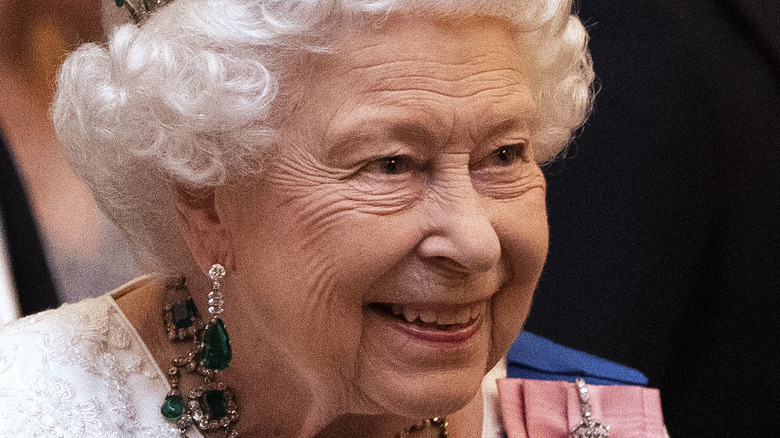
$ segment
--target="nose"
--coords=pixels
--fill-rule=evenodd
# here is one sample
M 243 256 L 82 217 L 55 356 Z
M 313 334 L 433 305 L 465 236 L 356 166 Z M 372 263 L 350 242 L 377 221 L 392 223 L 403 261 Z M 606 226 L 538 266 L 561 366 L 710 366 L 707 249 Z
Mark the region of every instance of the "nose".
M 429 227 L 428 232 L 418 246 L 418 253 L 421 257 L 455 273 L 470 273 L 487 272 L 497 264 L 500 258 L 501 250 L 499 238 L 477 193 L 472 185 L 467 171 L 465 177 L 443 188 L 433 190 L 433 194 L 427 198 Z

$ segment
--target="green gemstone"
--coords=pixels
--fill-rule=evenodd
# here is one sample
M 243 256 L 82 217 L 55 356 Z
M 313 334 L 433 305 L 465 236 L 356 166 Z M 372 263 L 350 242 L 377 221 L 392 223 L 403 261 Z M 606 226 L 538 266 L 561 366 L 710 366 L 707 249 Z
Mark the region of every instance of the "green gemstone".
M 161 412 L 164 418 L 174 421 L 179 419 L 183 413 L 183 401 L 181 397 L 175 395 L 171 395 L 166 397 L 164 402 L 161 408 Z
M 230 343 L 228 334 L 223 322 L 220 318 L 215 318 L 206 328 L 204 336 L 202 354 L 202 363 L 207 369 L 218 370 L 223 370 L 228 367 L 232 359 L 232 349 Z
M 202 394 L 198 401 L 202 411 L 206 418 L 210 421 L 221 419 L 227 415 L 228 405 L 224 390 L 208 390 Z
M 115 3 L 117 7 L 122 7 L 124 5 L 125 1 L 123 0 L 115 0 Z
M 171 319 L 174 325 L 178 329 L 185 329 L 191 327 L 193 324 L 195 319 L 200 316 L 192 298 L 187 299 L 176 303 L 171 306 Z

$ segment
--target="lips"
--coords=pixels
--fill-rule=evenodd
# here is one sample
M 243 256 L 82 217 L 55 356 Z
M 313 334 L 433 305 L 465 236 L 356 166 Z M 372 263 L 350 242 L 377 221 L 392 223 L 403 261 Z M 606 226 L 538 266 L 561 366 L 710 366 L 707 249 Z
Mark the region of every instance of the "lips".
M 438 342 L 462 342 L 471 337 L 478 329 L 484 307 L 484 302 L 454 306 L 439 306 L 387 303 L 372 303 L 369 307 L 372 311 L 379 314 L 393 326 L 399 330 L 415 338 L 427 341 Z

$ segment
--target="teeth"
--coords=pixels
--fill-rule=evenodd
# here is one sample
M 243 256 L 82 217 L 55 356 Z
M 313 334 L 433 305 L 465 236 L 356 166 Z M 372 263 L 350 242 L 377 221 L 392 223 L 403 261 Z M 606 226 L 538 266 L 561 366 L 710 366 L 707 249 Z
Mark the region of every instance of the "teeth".
M 403 315 L 406 320 L 411 323 L 415 321 L 419 315 L 419 313 L 412 308 L 408 308 L 404 307 L 403 310 Z
M 467 307 L 462 307 L 456 314 L 456 319 L 455 323 L 462 324 L 466 323 L 471 319 L 470 314 L 470 309 Z
M 440 325 L 463 324 L 467 323 L 471 320 L 478 318 L 481 314 L 483 306 L 478 304 L 449 309 L 440 309 L 438 310 L 414 308 L 413 306 L 405 306 L 398 304 L 391 304 L 391 312 L 397 316 L 402 316 L 406 321 L 411 323 L 418 319 L 423 322 L 428 323 L 435 323 Z
M 437 322 L 438 318 L 437 316 L 437 312 L 430 310 L 423 310 L 420 314 L 420 318 L 423 322 L 430 323 Z
M 437 315 L 436 322 L 439 324 L 445 325 L 462 323 L 466 323 L 470 318 L 470 312 L 468 308 L 464 306 L 464 308 L 439 311 Z
M 444 325 L 454 324 L 457 323 L 457 311 L 453 310 L 441 310 L 436 312 L 436 316 L 435 320 L 437 324 Z

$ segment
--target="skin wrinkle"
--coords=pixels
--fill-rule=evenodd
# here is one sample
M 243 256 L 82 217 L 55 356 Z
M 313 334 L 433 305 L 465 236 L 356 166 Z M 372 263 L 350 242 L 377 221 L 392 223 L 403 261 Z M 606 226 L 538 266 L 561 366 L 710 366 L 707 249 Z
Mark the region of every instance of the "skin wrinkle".
M 517 70 L 506 69 L 502 71 L 478 71 L 470 73 L 462 77 L 444 78 L 432 78 L 427 74 L 405 75 L 403 79 L 397 78 L 389 78 L 374 84 L 366 90 L 372 92 L 418 91 L 429 92 L 455 98 L 464 98 L 473 97 L 481 93 L 494 91 L 489 88 L 493 84 L 505 82 L 509 78 L 520 74 Z M 442 87 L 443 91 L 438 92 L 427 89 L 425 85 L 435 81 L 439 82 L 437 87 Z M 393 69 L 403 73 L 411 62 L 399 62 Z M 463 64 L 447 65 L 456 72 L 463 71 Z M 377 66 L 374 68 L 383 68 L 386 66 Z
M 350 48 L 352 55 L 349 59 L 356 67 L 352 70 L 360 74 L 362 70 L 369 74 L 372 69 L 382 69 L 395 74 L 408 72 L 408 64 L 413 63 L 418 71 L 422 65 L 422 71 L 436 70 L 438 75 L 437 80 L 450 83 L 445 94 L 451 97 L 471 97 L 481 92 L 479 80 L 480 75 L 498 76 L 486 79 L 487 84 L 498 81 L 524 74 L 519 68 L 519 63 L 511 68 L 488 70 L 483 67 L 492 60 L 504 58 L 505 54 L 494 50 L 490 47 L 483 48 L 483 53 L 464 60 L 458 55 L 450 57 L 453 59 L 420 62 L 419 59 L 410 58 L 410 53 L 415 53 L 412 46 L 407 52 L 393 46 L 381 43 L 376 46 L 368 47 Z M 407 85 L 415 79 L 432 80 L 428 75 L 411 75 L 407 74 L 402 78 L 390 75 L 385 79 L 368 84 L 374 84 L 368 91 L 401 91 L 407 89 L 392 86 L 397 83 L 402 86 Z M 393 53 L 398 59 L 381 64 L 361 63 L 364 59 L 367 60 L 372 58 L 363 56 L 363 52 L 374 49 L 385 50 L 389 53 Z M 440 77 L 442 68 L 446 71 L 446 77 Z M 424 88 L 411 88 L 408 90 L 425 91 Z M 478 81 L 470 83 L 470 79 Z M 473 91 L 465 91 L 472 87 Z M 463 87 L 464 83 L 470 87 Z
M 538 168 L 531 168 L 529 169 L 524 169 L 524 174 L 515 176 L 513 180 L 511 175 L 506 175 L 506 181 L 499 180 L 500 184 L 494 185 L 486 184 L 481 181 L 484 179 L 492 179 L 479 174 L 473 175 L 472 178 L 477 180 L 476 187 L 481 197 L 497 201 L 510 201 L 532 190 L 544 188 L 544 176 Z M 494 177 L 494 175 L 489 176 Z
M 273 183 L 296 186 L 297 185 L 306 186 L 312 183 L 324 184 L 328 184 L 343 178 L 348 175 L 349 171 L 326 165 L 306 152 L 306 148 L 303 146 L 304 142 L 300 142 L 300 145 L 295 146 L 291 145 L 290 148 L 297 151 L 293 156 L 280 160 L 275 161 L 273 166 L 279 168 L 272 172 L 269 172 L 275 179 Z
M 461 99 L 466 99 L 478 96 L 484 93 L 493 93 L 495 90 L 483 89 L 479 89 L 483 87 L 473 87 L 473 90 L 467 91 L 461 86 L 459 81 L 454 81 L 449 85 L 449 89 L 445 92 L 438 92 L 426 89 L 425 86 L 428 78 L 424 76 L 419 76 L 415 77 L 408 77 L 403 81 L 402 86 L 397 86 L 385 85 L 369 91 L 384 92 L 394 92 L 401 91 L 420 92 L 428 94 L 439 95 Z M 484 88 L 490 87 L 491 83 L 485 81 Z M 502 82 L 499 78 L 490 82 L 498 83 Z M 463 81 L 470 79 L 466 78 Z
M 343 297 L 345 291 L 341 288 L 332 286 L 335 282 L 329 267 L 332 262 L 327 258 L 333 254 L 321 253 L 317 260 L 308 264 L 312 269 L 316 283 L 312 284 L 308 290 L 326 292 L 306 295 L 307 303 L 302 307 L 311 310 L 305 314 L 304 320 L 311 326 L 317 326 L 318 309 L 343 309 L 339 302 Z M 359 387 L 350 384 L 347 390 L 349 397 L 343 397 L 343 400 L 351 400 L 358 398 L 363 402 L 354 406 L 350 406 L 350 411 L 364 413 L 373 413 L 382 410 L 375 406 L 374 402 L 363 394 Z M 359 370 L 349 370 L 336 366 L 339 376 L 346 382 L 354 382 Z M 327 232 L 321 230 L 311 235 L 311 240 L 306 242 L 306 245 L 316 245 L 315 241 L 323 235 L 327 236 Z M 318 224 L 313 228 L 303 226 L 305 228 L 317 230 L 317 227 L 328 226 L 314 217 L 312 221 Z M 356 367 L 359 363 L 360 350 L 356 350 L 355 359 L 351 361 Z M 358 313 L 362 311 L 362 305 L 352 309 Z M 352 341 L 359 345 L 363 345 L 363 341 Z M 330 219 L 329 223 L 337 223 L 338 220 Z M 366 404 L 371 405 L 368 409 L 362 406 Z M 328 220 L 329 212 L 323 215 Z M 330 317 L 335 317 L 331 313 Z M 349 343 L 349 339 L 344 340 Z
M 379 90 L 365 90 L 366 94 L 374 93 L 376 101 L 388 106 L 395 105 L 424 106 L 428 103 L 432 103 L 439 106 L 441 97 L 467 101 L 472 98 L 487 94 L 497 97 L 517 98 L 517 90 L 509 86 L 482 90 L 478 90 L 468 93 L 462 93 L 444 92 L 440 90 L 435 90 L 427 89 L 421 86 L 413 87 L 408 87 L 389 90 L 386 88 Z M 525 120 L 528 116 L 522 112 L 532 112 L 526 108 L 527 104 L 524 102 L 516 102 L 513 106 L 514 110 L 508 113 L 519 116 Z M 507 100 L 503 100 L 502 108 L 507 106 Z M 404 85 L 408 85 L 408 82 L 404 81 Z M 491 84 L 485 84 L 487 88 Z M 438 83 L 436 85 L 442 85 Z
M 354 293 L 345 294 L 345 289 L 339 286 L 332 268 L 332 260 L 328 259 L 335 254 L 323 253 L 314 254 L 315 258 L 307 260 L 305 264 L 310 271 L 309 278 L 315 281 L 305 286 L 306 290 L 318 292 L 304 295 L 305 301 L 297 304 L 304 311 L 298 319 L 303 336 L 317 331 L 318 327 L 326 325 L 324 318 L 333 318 L 347 320 L 354 319 L 347 316 L 339 316 L 333 311 L 348 308 L 340 302 L 344 300 L 344 295 L 354 295 Z M 346 382 L 354 380 L 355 373 L 349 371 L 340 365 L 341 360 L 332 357 L 326 352 L 317 360 L 327 367 L 337 370 L 339 378 Z M 308 386 L 316 388 L 327 388 L 332 392 L 331 388 L 340 386 L 331 379 L 320 378 L 319 374 L 311 373 L 303 374 L 309 381 Z M 327 406 L 339 406 L 342 400 L 351 400 L 354 391 L 350 388 L 344 388 L 345 394 L 330 394 L 326 400 L 321 400 L 321 404 Z M 328 234 L 323 230 L 313 233 L 307 240 L 301 241 L 301 246 L 317 245 L 317 241 Z M 359 343 L 356 335 L 351 340 L 349 330 L 339 330 L 339 336 L 347 343 L 355 344 Z M 318 229 L 308 227 L 302 222 L 302 228 L 313 230 Z M 311 218 L 320 227 L 323 222 L 317 222 L 317 218 Z M 321 309 L 334 309 L 324 314 Z M 352 312 L 360 312 L 361 308 L 357 307 Z M 307 343 L 309 339 L 302 339 L 300 343 Z M 330 222 L 338 222 L 333 217 Z M 303 250 L 300 254 L 307 254 Z M 324 217 L 328 217 L 327 212 Z
M 382 193 L 365 190 L 361 190 L 357 187 L 353 190 L 344 190 L 341 194 L 345 200 L 354 201 L 359 203 L 354 209 L 358 212 L 372 215 L 385 216 L 396 214 L 401 211 L 411 209 L 420 204 L 423 200 L 423 196 L 416 193 L 396 193 L 404 189 L 399 188 L 394 192 Z M 363 202 L 367 195 L 371 197 L 369 203 Z
M 349 214 L 355 207 L 348 203 L 349 198 L 341 199 L 329 205 L 327 209 L 320 208 L 318 204 L 310 202 L 311 198 L 324 196 L 322 192 L 318 191 L 299 198 L 292 196 L 285 202 L 294 202 L 298 205 L 303 206 L 303 216 L 308 219 L 298 228 L 308 231 L 306 240 L 301 243 L 300 248 L 318 245 L 318 241 L 326 237 L 331 230 L 331 226 L 338 225 L 342 215 Z M 333 255 L 322 253 L 320 258 L 315 261 L 310 261 L 307 265 L 314 268 L 316 283 L 310 285 L 309 290 L 326 292 L 325 294 L 315 293 L 306 297 L 321 297 L 309 306 L 303 306 L 310 309 L 329 308 L 338 309 L 338 306 L 325 304 L 323 308 L 323 303 L 333 303 L 338 301 L 335 293 L 341 290 L 328 286 L 334 283 L 332 279 L 333 275 L 328 270 L 328 262 L 326 258 Z M 341 173 L 325 166 L 315 166 L 315 168 L 329 171 L 331 176 Z M 319 184 L 335 184 L 329 179 L 320 178 L 313 180 Z M 296 175 L 300 177 L 306 177 L 318 174 L 313 171 L 309 173 Z M 280 182 L 274 180 L 274 185 Z M 328 295 L 328 291 L 335 292 Z M 307 180 L 308 184 L 313 181 Z

